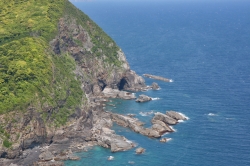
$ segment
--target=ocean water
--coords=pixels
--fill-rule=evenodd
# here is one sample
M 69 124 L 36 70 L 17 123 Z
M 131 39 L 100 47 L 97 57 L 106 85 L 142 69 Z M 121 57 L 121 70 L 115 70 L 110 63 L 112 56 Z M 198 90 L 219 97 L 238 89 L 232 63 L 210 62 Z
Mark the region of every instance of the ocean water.
M 173 139 L 166 143 L 160 143 L 158 139 L 152 139 L 133 132 L 128 129 L 114 125 L 113 129 L 118 133 L 135 142 L 140 146 L 146 149 L 146 154 L 136 155 L 134 149 L 125 152 L 111 153 L 109 149 L 95 147 L 87 152 L 76 153 L 82 159 L 78 161 L 65 161 L 66 166 L 83 166 L 102 165 L 123 166 L 127 165 L 144 166 L 181 166 L 185 165 L 196 166 L 209 166 L 213 165 L 224 166 L 250 166 L 250 50 L 250 1 L 244 1 L 154 1 L 150 1 L 101 1 L 73 2 L 76 6 L 90 16 L 106 33 L 112 37 L 123 50 L 132 69 L 141 75 L 147 73 L 174 79 L 173 83 L 168 83 L 145 78 L 147 84 L 157 82 L 162 89 L 155 91 L 140 92 L 135 95 L 144 94 L 159 99 L 144 103 L 137 103 L 131 99 L 127 101 L 116 99 L 111 100 L 115 107 L 109 106 L 107 110 L 123 114 L 132 113 L 149 127 L 153 112 L 164 112 L 168 110 L 174 110 L 182 113 L 189 117 L 188 121 L 173 126 L 176 132 L 163 136 Z M 107 156 L 114 156 L 114 161 L 108 161 Z

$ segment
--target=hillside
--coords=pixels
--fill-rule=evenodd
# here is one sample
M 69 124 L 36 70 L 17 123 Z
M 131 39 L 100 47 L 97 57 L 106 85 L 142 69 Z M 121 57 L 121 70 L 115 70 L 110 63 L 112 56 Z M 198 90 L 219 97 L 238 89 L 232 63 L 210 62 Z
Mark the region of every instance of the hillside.
M 86 15 L 76 8 L 67 0 L 45 0 L 41 1 L 31 0 L 1 0 L 0 5 L 0 96 L 0 145 L 1 143 L 0 154 L 1 158 L 7 158 L 12 159 L 22 155 L 21 151 L 39 144 L 56 142 L 56 131 L 60 129 L 66 129 L 75 122 L 82 123 L 84 129 L 88 134 L 94 123 L 90 118 L 92 114 L 91 110 L 103 110 L 95 105 L 101 104 L 97 102 L 103 95 L 102 91 L 107 87 L 113 89 L 137 90 L 145 86 L 143 79 L 131 71 L 124 55 L 122 51 L 108 35 Z M 68 139 L 67 134 L 63 135 Z

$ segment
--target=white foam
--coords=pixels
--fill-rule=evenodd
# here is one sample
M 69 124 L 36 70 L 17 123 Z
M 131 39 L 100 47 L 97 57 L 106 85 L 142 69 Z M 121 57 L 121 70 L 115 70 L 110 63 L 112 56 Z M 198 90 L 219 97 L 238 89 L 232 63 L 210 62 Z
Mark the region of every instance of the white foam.
M 186 117 L 184 118 L 188 120 L 191 119 L 184 114 L 179 112 L 178 112 L 181 116 Z
M 114 157 L 113 156 L 109 156 L 108 159 L 109 160 L 114 160 Z
M 179 124 L 180 123 L 184 122 L 184 120 L 178 120 Z
M 167 138 L 167 142 L 173 139 L 171 138 Z
M 159 100 L 161 98 L 152 98 L 152 100 Z
M 174 82 L 174 80 L 170 79 L 169 82 Z
M 169 132 L 165 132 L 167 133 L 162 134 L 162 136 L 169 134 Z
M 142 116 L 146 116 L 150 115 L 154 113 L 155 112 L 152 111 L 148 112 L 140 112 L 139 114 Z
M 168 126 L 175 132 L 176 132 L 178 131 L 171 126 Z
M 132 161 L 128 161 L 129 164 L 134 164 L 136 162 Z
M 217 115 L 213 113 L 209 113 L 208 116 L 217 116 Z

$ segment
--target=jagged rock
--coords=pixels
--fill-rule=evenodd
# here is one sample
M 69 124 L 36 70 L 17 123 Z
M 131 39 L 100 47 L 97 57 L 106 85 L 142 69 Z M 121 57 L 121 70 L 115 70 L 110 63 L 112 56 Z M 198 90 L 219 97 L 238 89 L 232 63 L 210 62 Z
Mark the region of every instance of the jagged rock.
M 143 90 L 147 88 L 145 84 L 145 80 L 140 76 L 139 76 L 134 72 L 136 71 L 131 70 L 127 70 L 124 77 L 121 80 L 118 87 L 120 88 L 118 89 L 122 89 L 130 91 L 139 91 Z
M 141 128 L 141 130 L 139 130 L 139 133 L 144 135 L 150 137 L 158 138 L 161 137 L 161 136 L 158 131 L 152 129 L 146 128 Z
M 167 115 L 172 118 L 178 120 L 186 120 L 186 117 L 185 117 L 177 112 L 173 111 L 167 111 L 166 114 Z
M 156 120 L 152 119 L 151 121 L 153 125 L 151 128 L 154 130 L 158 131 L 160 135 L 161 135 L 167 132 L 173 132 L 172 128 L 171 128 L 165 123 L 159 120 Z
M 158 84 L 154 82 L 153 82 L 151 86 L 153 90 L 158 90 L 160 88 Z
M 39 159 L 44 161 L 48 161 L 52 160 L 54 156 L 53 155 L 50 151 L 46 151 L 44 152 L 39 155 Z
M 116 113 L 111 113 L 112 120 L 118 124 L 124 127 L 128 127 L 134 131 L 143 135 L 150 137 L 153 137 L 157 138 L 161 136 L 160 135 L 158 131 L 149 128 L 145 128 L 143 127 L 144 123 L 135 118 L 123 115 L 115 114 Z
M 177 120 L 174 119 L 162 113 L 158 112 L 154 114 L 156 115 L 153 117 L 153 122 L 155 120 L 159 120 L 167 124 L 168 124 L 172 125 L 177 124 Z
M 140 147 L 136 149 L 136 154 L 140 154 L 144 153 L 146 149 L 145 149 L 141 147 Z
M 146 102 L 152 100 L 152 98 L 148 96 L 142 94 L 142 95 L 139 96 L 136 100 L 136 102 Z

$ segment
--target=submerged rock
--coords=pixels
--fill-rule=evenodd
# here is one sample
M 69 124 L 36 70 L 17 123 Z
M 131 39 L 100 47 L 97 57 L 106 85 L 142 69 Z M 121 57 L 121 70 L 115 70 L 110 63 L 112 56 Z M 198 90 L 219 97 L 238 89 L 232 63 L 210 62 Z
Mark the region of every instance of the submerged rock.
M 167 142 L 172 139 L 170 138 L 164 138 L 160 139 L 160 142 L 166 143 Z
M 139 96 L 136 100 L 136 102 L 146 102 L 152 100 L 152 98 L 148 96 L 142 94 L 142 95 Z

